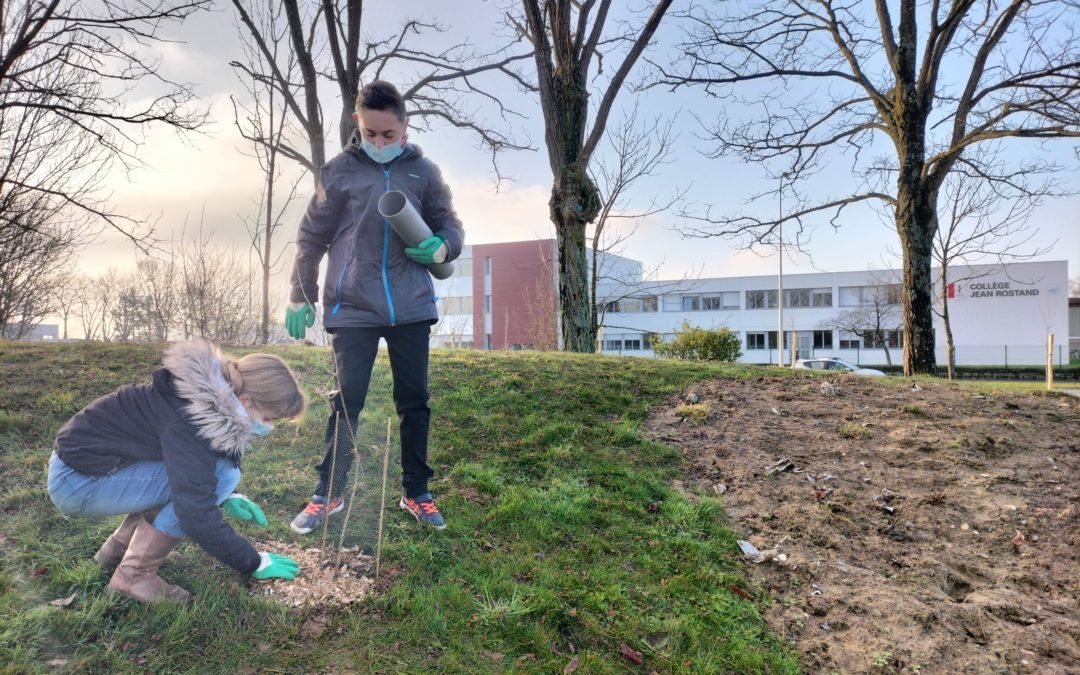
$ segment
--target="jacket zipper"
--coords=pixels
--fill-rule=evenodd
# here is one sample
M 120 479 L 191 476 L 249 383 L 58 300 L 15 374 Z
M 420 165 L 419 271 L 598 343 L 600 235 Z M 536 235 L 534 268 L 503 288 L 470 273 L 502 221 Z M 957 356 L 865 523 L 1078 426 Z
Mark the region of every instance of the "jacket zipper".
M 390 226 L 388 221 L 384 218 L 384 241 L 381 273 L 390 316 L 390 326 L 396 325 L 396 316 L 392 296 L 391 288 L 388 276 L 388 263 Z M 386 192 L 391 191 L 390 176 L 390 169 L 388 165 L 384 170 L 386 182 Z
M 335 293 L 336 297 L 336 303 L 331 313 L 335 315 L 338 313 L 341 305 L 341 285 L 350 261 L 347 259 L 340 274 L 336 285 L 336 289 Z

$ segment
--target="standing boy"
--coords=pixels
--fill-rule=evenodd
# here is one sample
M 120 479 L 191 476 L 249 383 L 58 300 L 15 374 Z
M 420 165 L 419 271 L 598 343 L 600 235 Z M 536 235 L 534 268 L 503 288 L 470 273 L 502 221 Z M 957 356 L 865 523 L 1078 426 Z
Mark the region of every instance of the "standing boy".
M 299 340 L 314 323 L 318 268 L 324 255 L 330 253 L 323 291 L 323 321 L 331 340 L 338 380 L 324 437 L 324 457 L 316 469 L 320 477 L 311 502 L 290 524 L 295 533 L 305 534 L 320 526 L 326 517 L 343 509 L 343 491 L 353 460 L 353 440 L 359 415 L 363 407 L 380 338 L 386 340 L 393 379 L 393 393 L 400 424 L 403 497 L 398 505 L 421 522 L 442 530 L 446 525 L 427 488 L 433 472 L 427 462 L 430 414 L 427 380 L 430 327 L 438 320 L 433 283 L 425 265 L 453 260 L 461 253 L 464 233 L 436 164 L 424 157 L 419 147 L 408 143 L 404 100 L 393 84 L 376 80 L 359 91 L 353 116 L 358 126 L 345 150 L 322 167 L 318 185 L 299 227 L 286 326 L 290 336 Z M 407 247 L 377 210 L 377 204 L 383 193 L 393 190 L 404 192 L 434 234 L 414 247 Z

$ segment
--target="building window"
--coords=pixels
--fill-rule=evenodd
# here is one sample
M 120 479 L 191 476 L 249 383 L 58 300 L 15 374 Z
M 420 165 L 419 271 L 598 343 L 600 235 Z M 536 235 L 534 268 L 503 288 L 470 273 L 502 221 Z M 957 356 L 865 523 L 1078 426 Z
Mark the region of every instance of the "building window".
M 491 257 L 484 257 L 484 275 L 487 276 L 491 275 Z
M 459 258 L 452 263 L 455 265 L 454 276 L 467 277 L 472 277 L 472 258 Z
M 604 351 L 621 351 L 621 347 L 622 341 L 618 339 L 605 339 L 603 342 L 603 347 Z
M 752 291 L 746 291 L 746 309 L 764 309 L 777 307 L 777 290 L 754 290 Z
M 844 307 L 850 307 L 859 306 L 862 302 L 862 287 L 839 287 L 839 306 Z
M 654 294 L 649 296 L 645 296 L 641 298 L 644 312 L 658 312 L 658 298 Z
M 485 350 L 492 350 L 492 334 L 488 332 L 485 336 Z
M 885 330 L 881 331 L 870 331 L 864 334 L 863 347 L 868 349 L 877 348 L 884 346 L 891 348 L 900 348 L 902 345 L 902 331 L 898 330 Z
M 465 315 L 472 314 L 472 296 L 450 296 L 443 299 L 443 314 L 448 315 Z
M 711 311 L 720 310 L 722 307 L 722 298 L 718 295 L 707 295 L 702 297 L 702 309 L 706 311 Z
M 484 309 L 485 313 L 492 313 L 492 302 L 490 293 L 484 296 Z
M 784 291 L 785 299 L 785 306 L 791 308 L 806 308 L 811 306 L 811 289 L 788 289 Z
M 640 298 L 625 298 L 619 301 L 618 305 L 619 307 L 619 311 L 627 313 L 638 313 L 642 312 L 642 302 Z
M 812 290 L 812 306 L 816 308 L 821 307 L 832 307 L 832 288 L 818 288 Z
M 637 338 L 624 339 L 624 349 L 628 350 L 632 350 L 636 351 L 641 350 L 641 340 Z
M 746 346 L 747 350 L 761 350 L 765 349 L 766 339 L 766 334 L 762 332 L 757 332 L 751 333 L 749 331 L 746 335 Z
M 830 330 L 817 330 L 813 332 L 813 345 L 815 349 L 832 349 L 833 345 L 833 332 Z
M 859 349 L 861 341 L 859 337 L 851 333 L 842 332 L 839 341 L 839 349 Z
M 699 311 L 701 308 L 701 300 L 700 296 L 694 295 L 685 295 L 681 297 L 681 303 L 682 311 Z

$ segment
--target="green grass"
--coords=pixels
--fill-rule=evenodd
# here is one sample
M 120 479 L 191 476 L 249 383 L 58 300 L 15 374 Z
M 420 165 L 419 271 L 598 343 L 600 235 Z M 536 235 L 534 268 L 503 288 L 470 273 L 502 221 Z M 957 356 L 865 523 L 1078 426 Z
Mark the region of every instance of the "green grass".
M 45 465 L 56 430 L 73 412 L 122 383 L 145 381 L 160 359 L 160 346 L 85 345 L 0 345 L 0 669 L 5 672 L 392 672 L 561 672 L 575 655 L 582 673 L 799 672 L 797 660 L 764 625 L 756 606 L 727 589 L 745 584 L 734 533 L 726 527 L 720 503 L 707 495 L 690 499 L 668 488 L 683 466 L 678 449 L 647 441 L 639 429 L 649 411 L 703 378 L 761 376 L 762 368 L 560 354 L 433 352 L 431 370 L 433 421 L 430 459 L 437 473 L 432 487 L 451 526 L 442 533 L 421 529 L 388 498 L 382 567 L 392 572 L 383 592 L 354 607 L 329 610 L 329 628 L 315 640 L 301 634 L 307 614 L 283 608 L 247 591 L 246 581 L 187 544 L 181 560 L 165 565 L 163 576 L 197 593 L 188 607 L 144 606 L 104 594 L 107 577 L 88 559 L 118 521 L 62 518 L 45 494 Z M 324 348 L 273 348 L 292 364 L 307 387 L 313 406 L 300 422 L 276 430 L 245 460 L 242 490 L 261 505 L 271 521 L 270 537 L 292 541 L 287 522 L 310 494 L 326 410 L 328 352 Z M 387 416 L 393 415 L 387 362 L 380 356 L 362 422 L 360 444 L 381 444 Z M 621 641 L 645 655 L 640 667 L 620 656 Z M 249 536 L 266 536 L 246 524 L 237 528 Z M 75 594 L 68 608 L 48 603 Z

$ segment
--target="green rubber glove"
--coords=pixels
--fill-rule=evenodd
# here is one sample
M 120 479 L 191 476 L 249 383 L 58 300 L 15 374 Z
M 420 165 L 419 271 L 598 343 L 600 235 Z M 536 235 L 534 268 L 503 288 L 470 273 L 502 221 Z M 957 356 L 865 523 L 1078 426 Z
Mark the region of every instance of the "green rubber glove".
M 259 568 L 252 572 L 252 576 L 257 579 L 263 580 L 277 578 L 291 580 L 299 574 L 300 568 L 298 563 L 285 556 L 267 552 L 259 552 L 261 563 Z
M 404 250 L 405 255 L 415 262 L 426 265 L 429 264 L 445 262 L 448 255 L 448 247 L 444 239 L 436 234 L 419 243 L 416 247 L 406 247 Z
M 285 324 L 288 335 L 294 339 L 303 339 L 305 335 L 305 328 L 309 328 L 313 326 L 315 321 L 316 315 L 314 306 L 310 303 L 292 303 L 286 308 L 285 319 Z
M 261 526 L 268 526 L 268 522 L 262 510 L 255 503 L 239 493 L 234 493 L 223 502 L 221 506 L 225 515 L 248 521 L 253 521 Z

